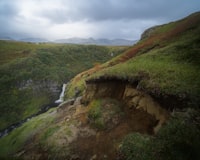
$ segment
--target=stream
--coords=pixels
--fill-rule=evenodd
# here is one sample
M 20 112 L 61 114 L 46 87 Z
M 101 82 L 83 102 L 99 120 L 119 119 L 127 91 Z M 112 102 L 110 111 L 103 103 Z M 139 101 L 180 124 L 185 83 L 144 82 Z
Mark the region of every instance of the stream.
M 65 88 L 67 84 L 63 84 L 61 93 L 59 97 L 59 99 L 52 103 L 45 105 L 42 107 L 41 108 L 38 112 L 26 118 L 25 119 L 15 123 L 2 130 L 0 130 L 0 138 L 1 138 L 7 135 L 12 131 L 17 128 L 21 126 L 26 122 L 33 118 L 34 117 L 46 112 L 51 108 L 59 106 L 57 105 L 63 102 L 64 100 L 64 98 Z

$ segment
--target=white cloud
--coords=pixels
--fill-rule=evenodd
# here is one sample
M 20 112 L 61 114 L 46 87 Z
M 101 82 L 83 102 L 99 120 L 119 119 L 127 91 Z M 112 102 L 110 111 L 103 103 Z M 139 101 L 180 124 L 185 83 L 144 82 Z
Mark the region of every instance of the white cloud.
M 73 37 L 89 37 L 93 36 L 92 32 L 94 31 L 94 25 L 90 24 L 85 21 L 81 21 L 79 22 L 75 22 L 60 24 L 56 24 L 52 26 L 50 26 L 47 34 L 51 33 L 51 38 L 53 39 L 57 39 Z

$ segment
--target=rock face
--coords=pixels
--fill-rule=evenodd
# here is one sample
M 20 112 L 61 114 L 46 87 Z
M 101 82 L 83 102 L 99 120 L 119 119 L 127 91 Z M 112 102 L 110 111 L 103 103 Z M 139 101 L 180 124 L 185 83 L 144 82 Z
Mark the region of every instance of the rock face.
M 142 33 L 140 41 L 141 40 L 145 39 L 149 37 L 150 37 L 153 32 L 154 32 L 157 27 L 158 26 L 153 26 L 155 27 L 152 27 L 146 30 Z
M 143 92 L 139 91 L 132 86 L 127 84 L 123 95 L 123 99 L 129 108 L 131 108 L 133 107 L 137 109 L 141 109 L 148 113 L 149 114 L 155 117 L 155 118 L 158 122 L 158 123 L 154 128 L 154 133 L 156 133 L 162 125 L 164 123 L 165 123 L 169 116 L 169 113 L 156 102 L 152 97 L 148 95 Z
M 103 98 L 108 97 L 118 99 L 122 99 L 125 89 L 126 84 L 117 80 L 115 81 L 102 81 L 97 83 L 93 82 L 89 82 L 87 83 L 87 87 L 84 95 L 81 101 L 86 104 L 90 102 L 92 99 L 99 98 Z
M 93 82 L 87 82 L 87 87 L 85 92 L 81 100 L 82 104 L 88 104 L 92 99 L 101 98 L 107 98 L 105 97 L 113 98 L 119 100 L 123 102 L 127 108 L 131 109 L 131 108 L 144 111 L 152 116 L 156 119 L 158 123 L 157 124 L 154 128 L 154 133 L 156 133 L 159 129 L 166 121 L 168 119 L 169 115 L 168 111 L 160 106 L 151 96 L 141 91 L 137 90 L 135 86 L 123 81 L 117 80 L 101 80 L 103 81 Z
M 42 92 L 40 91 L 45 92 L 51 96 L 53 100 L 54 99 L 57 98 L 59 94 L 60 90 L 60 86 L 57 82 L 49 80 L 37 81 L 33 81 L 32 79 L 28 79 L 30 80 L 22 81 L 18 86 L 19 90 L 28 89 L 28 88 L 32 89 L 33 94 L 38 94 Z

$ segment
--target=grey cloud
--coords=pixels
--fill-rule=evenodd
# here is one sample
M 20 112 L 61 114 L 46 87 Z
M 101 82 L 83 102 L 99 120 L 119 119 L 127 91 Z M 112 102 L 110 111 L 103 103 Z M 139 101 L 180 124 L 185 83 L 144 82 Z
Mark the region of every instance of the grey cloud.
M 120 0 L 113 0 L 107 1 L 109 0 L 103 0 L 99 1 L 95 0 L 97 1 L 92 1 L 92 3 L 85 8 L 81 8 L 82 12 L 85 16 L 90 18 L 92 20 L 106 20 L 127 19 L 163 19 L 161 18 L 168 19 L 174 17 L 176 18 L 181 15 L 185 12 L 187 12 L 191 10 L 199 10 L 200 8 L 200 2 L 196 0 L 197 5 L 192 4 L 192 2 L 187 0 L 175 0 L 177 1 L 171 0 Z
M 108 37 L 106 36 L 109 35 L 109 38 L 112 39 L 122 37 L 128 39 L 139 39 L 141 34 L 144 30 L 157 23 L 158 23 L 157 21 L 145 20 L 147 21 L 135 20 L 120 20 L 116 21 L 112 21 L 98 22 L 97 21 L 96 26 L 98 26 L 95 32 L 95 37 L 100 38 Z
M 83 0 L 77 0 L 75 1 L 62 1 L 63 5 L 70 9 L 69 10 L 65 9 L 48 11 L 41 12 L 41 15 L 46 17 L 53 21 L 53 22 L 64 23 L 68 21 L 79 21 L 85 19 L 89 21 L 102 21 L 109 20 L 130 19 L 162 19 L 171 20 L 171 17 L 178 18 L 186 11 L 188 15 L 193 10 L 199 11 L 200 7 L 200 3 L 195 0 L 198 5 L 193 5 L 191 1 L 185 0 L 156 0 Z
M 83 21 L 91 25 L 96 29 L 92 31 L 91 35 L 95 37 L 102 38 L 127 38 L 134 39 L 134 37 L 139 37 L 139 34 L 145 29 L 152 26 L 164 23 L 181 18 L 190 14 L 196 11 L 200 10 L 200 0 L 13 0 L 0 0 L 0 22 L 1 26 L 0 31 L 0 35 L 14 35 L 17 37 L 30 35 L 31 37 L 35 32 L 35 36 L 42 36 L 40 35 L 36 35 L 37 33 L 41 33 L 48 30 L 52 26 L 71 23 L 79 22 Z M 32 13 L 34 17 L 39 18 L 39 21 L 33 21 L 30 19 L 23 19 L 23 17 L 19 17 L 21 3 L 32 1 L 37 8 L 37 12 Z M 51 23 L 45 25 L 37 24 L 33 24 L 34 27 L 26 27 L 36 22 L 40 23 L 40 18 L 46 20 Z M 61 8 L 52 7 L 48 7 L 49 4 L 58 5 L 56 4 L 61 4 Z M 42 7 L 42 5 L 46 5 L 46 7 Z M 20 19 L 21 21 L 17 21 L 16 19 Z
M 0 36 L 9 36 L 13 35 L 15 31 L 14 32 L 13 26 L 14 28 L 15 24 L 13 24 L 13 20 L 16 15 L 18 12 L 18 8 L 16 7 L 16 3 L 12 1 L 8 0 L 7 1 L 5 0 L 1 0 L 0 3 L 0 25 L 1 23 L 0 30 Z
M 66 12 L 64 11 L 56 10 L 52 10 L 54 11 L 50 10 L 52 11 L 46 12 L 46 11 L 39 14 L 39 16 L 40 16 L 44 17 L 48 19 L 53 23 L 58 23 L 56 24 L 62 23 L 64 23 L 70 20 L 68 18 L 66 15 Z
M 16 7 L 14 2 L 7 0 L 9 1 L 0 1 L 0 17 L 4 17 L 2 16 L 8 17 L 13 16 L 17 14 L 18 10 Z

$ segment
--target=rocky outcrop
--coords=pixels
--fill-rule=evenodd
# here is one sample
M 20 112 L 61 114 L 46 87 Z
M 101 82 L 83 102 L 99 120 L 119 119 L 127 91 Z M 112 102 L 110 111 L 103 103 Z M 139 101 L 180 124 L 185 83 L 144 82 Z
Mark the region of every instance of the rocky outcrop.
M 154 32 L 158 26 L 153 26 L 155 27 L 152 27 L 144 31 L 141 36 L 140 40 L 146 39 L 147 38 L 151 36 Z
M 154 128 L 154 133 L 156 133 L 159 129 L 166 121 L 168 119 L 169 115 L 168 111 L 161 106 L 149 95 L 142 91 L 137 90 L 135 86 L 125 81 L 119 80 L 105 80 L 99 81 L 88 81 L 86 90 L 81 100 L 82 104 L 88 104 L 92 99 L 101 98 L 108 98 L 106 97 L 117 99 L 121 101 L 125 104 L 125 107 L 131 108 L 144 111 L 154 117 L 157 121 L 158 122 Z
M 39 93 L 44 92 L 50 95 L 52 98 L 53 99 L 57 98 L 60 92 L 60 86 L 57 82 L 50 80 L 35 81 L 31 79 L 28 80 L 20 82 L 17 86 L 19 90 L 30 89 L 32 90 L 33 94 L 41 94 Z
M 137 109 L 141 109 L 148 113 L 149 114 L 155 117 L 155 118 L 158 122 L 158 123 L 154 128 L 154 132 L 156 133 L 162 125 L 163 124 L 165 123 L 169 116 L 169 113 L 163 108 L 149 95 L 141 91 L 139 91 L 132 86 L 127 84 L 123 95 L 123 99 L 129 108 L 133 107 Z
M 88 104 L 92 99 L 99 98 L 103 98 L 108 97 L 118 99 L 122 99 L 125 90 L 125 86 L 126 86 L 125 82 L 118 80 L 106 80 L 106 81 L 92 82 L 88 81 L 87 84 L 87 86 L 85 92 L 81 101 L 83 102 L 81 103 Z

